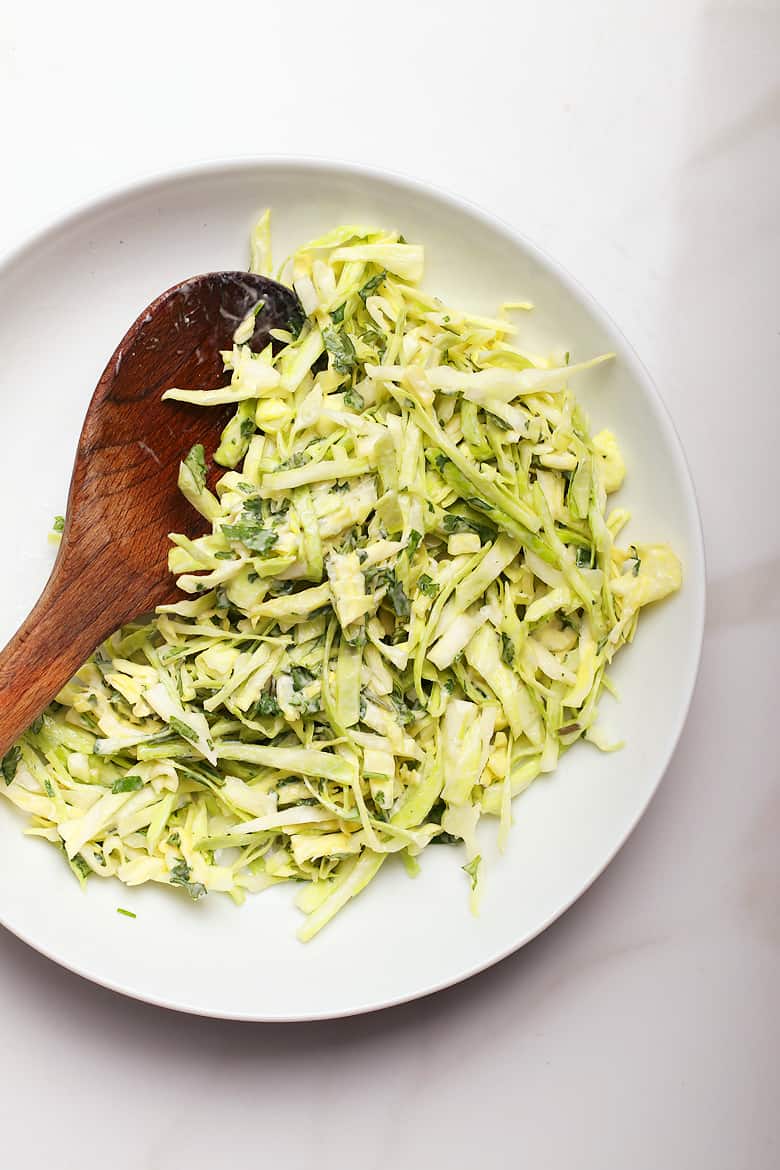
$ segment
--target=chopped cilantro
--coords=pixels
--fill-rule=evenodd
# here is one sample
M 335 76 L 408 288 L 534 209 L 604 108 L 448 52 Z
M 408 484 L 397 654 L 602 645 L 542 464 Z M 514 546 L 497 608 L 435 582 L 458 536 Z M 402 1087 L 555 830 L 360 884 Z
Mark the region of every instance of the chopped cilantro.
M 184 464 L 190 472 L 193 478 L 197 490 L 201 491 L 205 488 L 206 480 L 206 471 L 205 452 L 202 444 L 195 444 L 191 449 L 189 453 L 184 460 Z
M 298 469 L 310 461 L 310 455 L 303 451 L 297 451 L 277 465 L 276 470 Z
M 359 290 L 358 294 L 364 304 L 368 297 L 374 294 L 384 281 L 387 275 L 384 270 L 369 279 Z
M 418 588 L 426 595 L 432 597 L 438 596 L 439 586 L 428 574 L 423 573 L 418 580 Z
M 344 404 L 354 410 L 361 412 L 365 407 L 365 401 L 361 394 L 354 388 L 345 389 L 343 396 Z
M 14 778 L 17 770 L 18 764 L 21 758 L 21 748 L 17 745 L 13 745 L 7 752 L 0 763 L 0 769 L 4 778 L 6 785 L 10 785 Z
M 264 502 L 259 496 L 255 496 L 245 500 L 243 504 L 242 515 L 242 520 L 246 517 L 251 517 L 252 521 L 256 521 L 263 516 L 263 508 Z M 243 521 L 248 523 L 248 520 Z
M 396 579 L 394 574 L 389 574 L 392 579 L 388 581 L 386 596 L 397 616 L 402 617 L 408 617 L 411 612 L 410 602 L 401 582 Z
M 265 555 L 278 540 L 277 533 L 261 527 L 257 524 L 248 522 L 240 522 L 232 525 L 223 523 L 221 530 L 224 536 L 230 541 L 241 541 L 248 549 L 261 555 Z
M 117 794 L 135 791 L 141 788 L 144 782 L 140 776 L 136 775 L 128 775 L 115 780 L 112 786 L 112 793 Z
M 417 718 L 416 712 L 409 704 L 406 697 L 399 686 L 395 686 L 390 697 L 397 714 L 398 719 L 402 726 L 412 722 Z
M 201 882 L 191 882 L 191 871 L 186 862 L 182 861 L 176 864 L 170 874 L 169 879 L 170 883 L 174 885 L 179 885 L 186 889 L 192 899 L 196 900 L 205 895 L 207 891 L 205 887 Z
M 474 522 L 467 517 L 456 513 L 447 513 L 443 520 L 443 528 L 446 533 L 473 532 L 480 536 L 481 542 L 486 543 L 494 539 L 496 531 L 491 527 Z
M 251 717 L 264 716 L 276 716 L 280 714 L 281 710 L 276 699 L 271 693 L 263 692 L 253 706 L 251 710 Z
M 197 742 L 198 736 L 196 732 L 190 725 L 174 716 L 170 716 L 169 722 L 170 728 L 181 737 L 192 743 Z
M 347 333 L 337 331 L 330 326 L 322 330 L 322 336 L 334 367 L 339 373 L 348 374 L 354 368 L 356 361 L 356 355 L 353 343 Z

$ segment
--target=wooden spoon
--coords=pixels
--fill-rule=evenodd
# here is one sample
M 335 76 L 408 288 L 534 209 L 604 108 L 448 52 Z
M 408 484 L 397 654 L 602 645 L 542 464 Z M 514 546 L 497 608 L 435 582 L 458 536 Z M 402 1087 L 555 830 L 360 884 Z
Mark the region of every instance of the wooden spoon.
M 204 409 L 160 399 L 165 389 L 175 386 L 201 390 L 225 383 L 220 349 L 231 348 L 233 332 L 260 299 L 264 299 L 249 343 L 255 351 L 267 345 L 271 328 L 287 328 L 303 314 L 295 293 L 270 279 L 242 272 L 219 272 L 194 277 L 164 292 L 142 312 L 116 349 L 98 383 L 86 415 L 77 450 L 60 549 L 48 583 L 34 609 L 0 655 L 0 757 L 69 680 L 97 645 L 121 625 L 177 598 L 175 582 L 166 565 L 170 531 L 194 535 L 204 524 L 177 489 L 177 467 L 194 443 L 203 442 L 207 455 L 216 448 L 231 407 Z

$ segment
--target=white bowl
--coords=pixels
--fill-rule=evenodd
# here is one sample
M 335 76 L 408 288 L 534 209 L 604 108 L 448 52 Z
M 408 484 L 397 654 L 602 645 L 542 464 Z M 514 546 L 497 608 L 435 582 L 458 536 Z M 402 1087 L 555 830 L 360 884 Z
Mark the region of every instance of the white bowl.
M 0 349 L 3 371 L 0 405 L 3 572 L 0 576 L 0 646 L 23 619 L 45 582 L 53 557 L 45 538 L 53 515 L 64 510 L 73 453 L 85 408 L 105 362 L 132 319 L 160 290 L 193 273 L 246 266 L 248 229 L 261 208 L 273 208 L 275 256 L 280 259 L 295 245 L 341 222 L 391 224 L 427 247 L 426 285 L 456 304 L 491 314 L 502 300 L 531 298 L 537 308 L 521 325 L 534 350 L 569 349 L 573 360 L 615 350 L 618 360 L 575 383 L 595 425 L 613 427 L 622 442 L 629 472 L 619 500 L 633 510 L 630 539 L 669 540 L 684 561 L 685 583 L 679 594 L 643 614 L 635 644 L 619 654 L 613 671 L 623 702 L 602 701 L 603 718 L 627 742 L 624 750 L 608 756 L 579 744 L 551 777 L 540 779 L 514 803 L 515 823 L 506 854 L 494 857 L 495 821 L 485 825 L 485 850 L 490 856 L 480 917 L 471 917 L 458 849 L 430 848 L 415 881 L 393 864 L 310 945 L 297 943 L 293 888 L 275 887 L 238 908 L 216 895 L 196 905 L 159 887 L 134 889 L 93 878 L 84 894 L 53 847 L 22 836 L 23 819 L 0 801 L 0 920 L 42 953 L 86 977 L 137 998 L 190 1012 L 254 1020 L 302 1020 L 367 1011 L 414 998 L 468 977 L 523 945 L 561 914 L 606 866 L 634 827 L 662 777 L 686 717 L 699 659 L 704 613 L 704 568 L 701 532 L 693 488 L 678 438 L 648 374 L 614 324 L 565 270 L 504 224 L 459 199 L 406 179 L 353 166 L 306 160 L 256 159 L 194 167 L 123 189 L 70 214 L 9 257 L 0 270 Z M 118 905 L 136 912 L 135 921 L 115 913 Z

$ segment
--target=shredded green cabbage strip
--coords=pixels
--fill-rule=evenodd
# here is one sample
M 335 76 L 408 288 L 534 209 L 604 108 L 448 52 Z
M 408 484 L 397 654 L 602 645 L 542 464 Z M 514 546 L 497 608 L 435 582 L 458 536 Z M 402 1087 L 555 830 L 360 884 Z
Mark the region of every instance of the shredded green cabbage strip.
M 493 320 L 447 307 L 422 289 L 423 249 L 392 232 L 347 225 L 299 249 L 279 274 L 296 289 L 307 317 L 299 335 L 281 334 L 259 355 L 238 340 L 223 358 L 232 380 L 224 390 L 169 390 L 167 397 L 204 405 L 234 401 L 237 408 L 214 457 L 225 469 L 214 494 L 207 488 L 204 448 L 195 446 L 181 464 L 178 484 L 208 530 L 195 540 L 173 533 L 169 562 L 184 599 L 113 634 L 2 761 L 1 789 L 31 819 L 27 832 L 59 847 L 82 884 L 91 874 L 179 886 L 193 898 L 222 891 L 237 901 L 276 882 L 300 881 L 301 939 L 309 939 L 371 881 L 389 854 L 399 853 L 412 873 L 421 850 L 436 842 L 462 843 L 463 867 L 475 902 L 483 870 L 476 829 L 485 813 L 499 818 L 502 845 L 511 821 L 511 800 L 579 740 L 612 750 L 596 719 L 614 652 L 634 637 L 640 608 L 680 588 L 680 562 L 666 545 L 615 546 L 629 513 L 606 508 L 626 473 L 617 442 L 608 430 L 592 436 L 568 377 L 610 356 L 572 365 L 558 354 L 543 360 L 515 346 L 516 329 L 506 313 Z M 251 236 L 252 270 L 270 271 L 270 220 L 266 212 Z

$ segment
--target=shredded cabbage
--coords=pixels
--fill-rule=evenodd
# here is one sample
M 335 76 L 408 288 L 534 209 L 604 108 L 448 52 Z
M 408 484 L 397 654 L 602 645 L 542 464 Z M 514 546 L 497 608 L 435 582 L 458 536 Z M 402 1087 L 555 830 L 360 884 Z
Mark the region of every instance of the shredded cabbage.
M 599 700 L 614 653 L 633 638 L 640 608 L 680 588 L 681 563 L 666 545 L 614 546 L 628 513 L 607 510 L 607 495 L 621 487 L 626 467 L 612 432 L 594 435 L 568 385 L 570 376 L 611 356 L 579 362 L 533 358 L 512 342 L 517 330 L 505 314 L 494 320 L 452 309 L 420 288 L 424 249 L 392 232 L 345 225 L 298 250 L 279 273 L 298 293 L 307 317 L 298 335 L 280 334 L 262 354 L 251 353 L 244 324 L 223 360 L 232 380 L 224 389 L 167 392 L 166 397 L 204 405 L 233 401 L 237 409 L 213 458 L 226 469 L 213 493 L 207 488 L 205 451 L 197 446 L 182 460 L 178 485 L 209 529 L 195 540 L 173 533 L 169 562 L 184 599 L 160 609 L 152 622 L 126 625 L 103 645 L 2 761 L 3 792 L 31 821 L 27 832 L 59 846 L 80 882 L 92 874 L 179 886 L 195 899 L 215 890 L 235 899 L 283 881 L 303 882 L 297 901 L 306 916 L 299 937 L 309 939 L 372 880 L 389 854 L 399 853 L 413 873 L 417 854 L 435 842 L 464 842 L 464 868 L 475 901 L 484 870 L 475 831 L 483 814 L 499 816 L 502 845 L 511 819 L 511 800 L 579 740 L 612 750 L 597 722 Z M 270 271 L 270 220 L 266 212 L 251 236 L 251 269 Z

